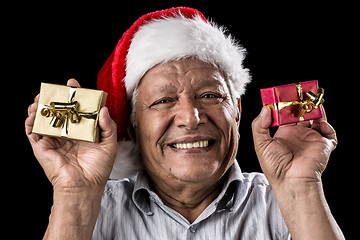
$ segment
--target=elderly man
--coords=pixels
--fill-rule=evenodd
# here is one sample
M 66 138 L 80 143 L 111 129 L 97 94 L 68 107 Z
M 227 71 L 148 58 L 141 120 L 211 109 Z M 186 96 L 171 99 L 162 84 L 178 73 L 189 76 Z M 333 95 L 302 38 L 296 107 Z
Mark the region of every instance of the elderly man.
M 201 13 L 194 9 L 186 8 L 175 8 L 143 15 L 124 35 L 98 75 L 98 87 L 108 92 L 107 107 L 101 108 L 99 120 L 101 135 L 99 143 L 90 143 L 40 136 L 31 132 L 38 99 L 29 108 L 29 115 L 25 122 L 26 133 L 37 158 L 54 189 L 54 202 L 45 239 L 285 239 L 343 239 L 343 235 L 332 216 L 323 193 L 321 175 L 337 142 L 335 131 L 326 120 L 325 113 L 322 119 L 280 127 L 272 138 L 269 133 L 272 118 L 270 108 L 264 107 L 252 125 L 256 153 L 264 173 L 242 173 L 235 158 L 238 147 L 241 102 L 240 98 L 249 80 L 248 70 L 242 67 L 244 50 L 213 23 L 209 23 Z M 76 80 L 70 79 L 67 85 L 80 86 Z M 129 172 L 136 174 L 130 178 Z

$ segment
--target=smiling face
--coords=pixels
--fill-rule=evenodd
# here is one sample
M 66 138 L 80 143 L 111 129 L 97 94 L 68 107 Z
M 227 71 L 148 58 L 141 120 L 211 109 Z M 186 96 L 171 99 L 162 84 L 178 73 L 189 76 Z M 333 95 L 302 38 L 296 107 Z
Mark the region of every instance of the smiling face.
M 228 88 L 223 75 L 218 69 L 211 65 L 195 59 L 188 58 L 155 66 L 146 73 L 142 79 L 138 88 L 138 94 L 136 108 L 136 140 L 140 148 L 143 159 L 145 169 L 152 179 L 156 178 L 165 181 L 177 181 L 189 183 L 193 183 L 218 181 L 232 164 L 236 154 L 238 143 L 238 128 L 239 120 Z

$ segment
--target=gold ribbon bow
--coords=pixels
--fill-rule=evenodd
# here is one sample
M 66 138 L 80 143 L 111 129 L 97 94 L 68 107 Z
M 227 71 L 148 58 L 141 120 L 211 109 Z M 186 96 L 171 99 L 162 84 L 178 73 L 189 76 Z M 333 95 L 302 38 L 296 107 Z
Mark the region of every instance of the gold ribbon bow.
M 68 133 L 68 127 L 69 121 L 72 123 L 79 123 L 82 117 L 93 119 L 96 119 L 98 111 L 91 113 L 87 113 L 79 112 L 79 104 L 77 101 L 73 101 L 76 92 L 76 88 L 70 87 L 69 94 L 69 103 L 61 102 L 50 102 L 50 106 L 46 106 L 41 109 L 41 115 L 45 117 L 52 117 L 50 124 L 53 128 L 58 128 L 62 127 L 61 137 L 67 137 Z
M 311 112 L 315 109 L 322 105 L 325 101 L 323 97 L 324 95 L 324 89 L 319 87 L 316 94 L 310 91 L 306 92 L 307 99 L 304 99 L 302 88 L 300 83 L 296 83 L 296 88 L 300 101 L 287 101 L 276 103 L 265 105 L 268 106 L 273 110 L 280 110 L 290 106 L 298 105 L 299 111 L 299 121 L 304 121 L 304 115 Z

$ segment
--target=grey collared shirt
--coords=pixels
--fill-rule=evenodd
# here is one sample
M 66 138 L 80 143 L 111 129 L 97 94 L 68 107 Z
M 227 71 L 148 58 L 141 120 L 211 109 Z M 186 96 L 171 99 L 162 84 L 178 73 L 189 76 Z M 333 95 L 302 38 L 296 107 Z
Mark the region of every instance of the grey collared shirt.
M 107 184 L 102 198 L 101 207 L 93 235 L 93 239 L 121 239 L 128 240 L 139 239 L 143 240 L 148 239 L 164 240 L 185 239 L 207 240 L 214 239 L 291 239 L 290 234 L 286 226 L 271 187 L 263 174 L 257 173 L 242 173 L 236 160 L 231 168 L 220 194 L 202 213 L 192 224 L 178 213 L 165 205 L 155 192 L 151 191 L 146 174 L 139 174 L 135 181 L 127 179 L 119 180 L 109 180 Z

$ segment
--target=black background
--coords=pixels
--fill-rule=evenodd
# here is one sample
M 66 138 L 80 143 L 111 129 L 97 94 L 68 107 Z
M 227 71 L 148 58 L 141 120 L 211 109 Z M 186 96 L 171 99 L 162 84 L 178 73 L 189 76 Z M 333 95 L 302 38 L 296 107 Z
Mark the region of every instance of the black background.
M 49 4 L 21 4 L 13 3 L 2 9 L 2 61 L 3 106 L 2 131 L 6 143 L 3 149 L 3 173 L 2 177 L 4 206 L 2 211 L 6 213 L 8 235 L 16 239 L 40 239 L 45 231 L 52 204 L 52 189 L 40 166 L 34 157 L 24 131 L 24 121 L 27 116 L 27 109 L 38 92 L 41 82 L 65 84 L 67 79 L 76 78 L 83 87 L 96 88 L 96 74 L 112 51 L 124 31 L 128 29 L 137 18 L 146 13 L 175 6 L 189 6 L 199 9 L 205 16 L 221 25 L 225 25 L 231 34 L 246 48 L 248 53 L 244 65 L 250 69 L 253 80 L 242 99 L 241 136 L 238 159 L 243 172 L 261 171 L 254 152 L 250 125 L 261 109 L 260 88 L 316 79 L 325 90 L 325 108 L 329 121 L 337 131 L 339 142 L 337 149 L 333 152 L 328 166 L 323 176 L 325 194 L 333 214 L 347 238 L 355 237 L 354 224 L 357 220 L 357 173 L 359 128 L 357 99 L 359 94 L 356 85 L 359 77 L 354 73 L 358 63 L 355 37 L 358 32 L 354 7 L 346 4 L 329 3 L 316 5 L 312 2 L 300 1 L 290 4 L 272 4 L 219 1 L 214 3 L 197 1 L 135 2 L 112 4 L 103 1 L 83 4 L 57 2 Z

